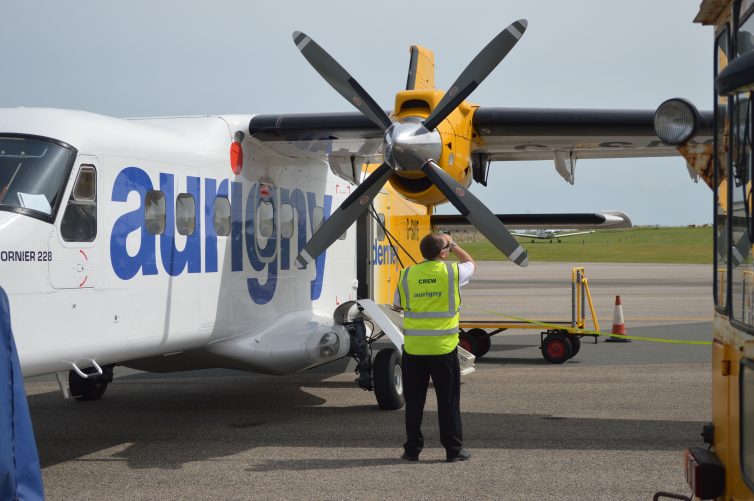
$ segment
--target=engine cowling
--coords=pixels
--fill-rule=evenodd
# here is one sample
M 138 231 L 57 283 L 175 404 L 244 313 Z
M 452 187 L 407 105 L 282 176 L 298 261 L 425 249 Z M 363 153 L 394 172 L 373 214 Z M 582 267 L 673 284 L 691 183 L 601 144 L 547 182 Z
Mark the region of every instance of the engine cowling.
M 438 165 L 463 186 L 468 187 L 472 178 L 470 164 L 471 158 L 470 154 L 472 141 L 475 139 L 472 124 L 473 113 L 477 107 L 464 102 L 453 111 L 436 129 L 439 134 L 441 151 L 437 159 Z M 421 170 L 412 170 L 396 169 L 389 182 L 400 195 L 413 202 L 428 206 L 442 204 L 448 200 Z M 397 94 L 393 117 L 398 122 L 410 122 L 425 119 L 433 108 L 438 104 L 444 93 L 438 90 L 414 90 L 402 91 Z

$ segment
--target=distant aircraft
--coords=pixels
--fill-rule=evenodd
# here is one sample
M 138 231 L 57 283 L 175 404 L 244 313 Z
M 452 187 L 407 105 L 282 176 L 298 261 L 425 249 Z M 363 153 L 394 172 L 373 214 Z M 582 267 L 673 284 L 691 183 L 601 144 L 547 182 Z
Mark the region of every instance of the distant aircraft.
M 62 391 L 84 400 L 100 399 L 111 380 L 115 364 L 156 372 L 218 367 L 281 375 L 295 373 L 345 357 L 357 359 L 360 387 L 374 389 L 381 408 L 394 409 L 403 405 L 400 361 L 401 332 L 374 303 L 390 303 L 399 269 L 419 259 L 418 242 L 422 235 L 441 226 L 433 207 L 448 200 L 460 211 L 453 224 L 473 225 L 514 262 L 526 266 L 527 254 L 500 220 L 467 189 L 473 180 L 485 185 L 491 160 L 555 159 L 557 170 L 571 183 L 576 159 L 677 155 L 678 150 L 659 141 L 653 129 L 654 111 L 481 108 L 464 101 L 514 46 L 527 28 L 524 19 L 508 26 L 484 48 L 445 93 L 435 88 L 433 52 L 413 46 L 406 89 L 397 93 L 393 111 L 387 114 L 336 61 L 304 33 L 294 33 L 295 45 L 323 77 L 361 113 L 245 115 L 119 119 L 79 111 L 28 108 L 0 109 L 0 283 L 7 291 L 24 376 L 57 372 Z M 702 148 L 711 140 L 705 121 L 690 144 Z M 371 344 L 384 334 L 395 344 L 372 357 Z M 553 219 L 541 221 L 547 229 L 556 227 Z
M 548 240 L 558 239 L 559 240 L 563 238 L 594 233 L 596 230 L 592 230 L 577 232 L 558 232 L 557 230 L 549 229 L 539 229 L 532 232 L 512 232 L 511 234 L 515 236 L 537 239 Z

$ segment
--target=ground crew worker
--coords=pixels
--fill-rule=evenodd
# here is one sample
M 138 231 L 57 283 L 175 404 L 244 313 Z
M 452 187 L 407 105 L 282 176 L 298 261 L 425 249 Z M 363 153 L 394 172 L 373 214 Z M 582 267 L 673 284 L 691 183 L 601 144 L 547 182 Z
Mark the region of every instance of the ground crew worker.
M 463 448 L 460 406 L 460 366 L 457 351 L 459 324 L 460 287 L 468 283 L 475 269 L 472 257 L 452 240 L 449 235 L 437 233 L 426 235 L 420 243 L 420 250 L 425 261 L 402 270 L 393 303 L 404 310 L 404 348 L 402 356 L 403 383 L 405 402 L 405 421 L 407 438 L 402 459 L 417 462 L 424 445 L 421 424 L 430 376 L 433 381 L 438 404 L 438 413 L 441 441 L 446 450 L 446 461 L 451 462 L 468 460 L 471 454 Z M 450 252 L 454 253 L 460 262 L 444 262 Z

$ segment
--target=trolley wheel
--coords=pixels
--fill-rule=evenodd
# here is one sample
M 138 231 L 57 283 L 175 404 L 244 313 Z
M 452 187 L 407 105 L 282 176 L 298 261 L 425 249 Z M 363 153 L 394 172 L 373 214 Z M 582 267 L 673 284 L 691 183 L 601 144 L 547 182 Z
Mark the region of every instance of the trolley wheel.
M 373 367 L 374 381 L 374 391 L 379 407 L 384 410 L 396 410 L 402 408 L 405 402 L 403 391 L 403 379 L 400 354 L 396 348 L 386 348 L 379 351 L 375 358 Z
M 571 343 L 572 347 L 572 349 L 571 358 L 575 357 L 578 352 L 580 351 L 581 345 L 581 338 L 577 335 L 570 335 L 568 337 Z
M 471 334 L 472 329 L 471 331 L 459 331 L 459 341 L 458 345 L 462 348 L 476 357 L 479 350 L 479 345 L 477 337 Z
M 476 348 L 477 352 L 473 352 L 476 358 L 481 358 L 489 352 L 491 345 L 491 338 L 484 329 L 478 328 L 473 328 L 466 332 L 476 340 Z
M 571 342 L 566 334 L 558 333 L 554 333 L 546 336 L 542 342 L 541 350 L 544 358 L 550 363 L 559 364 L 563 363 L 571 357 L 573 348 Z

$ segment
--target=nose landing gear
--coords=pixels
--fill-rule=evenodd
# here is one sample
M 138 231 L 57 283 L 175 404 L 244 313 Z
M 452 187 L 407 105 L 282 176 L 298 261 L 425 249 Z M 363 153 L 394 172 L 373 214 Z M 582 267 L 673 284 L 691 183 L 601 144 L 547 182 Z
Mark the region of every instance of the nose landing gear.
M 95 377 L 83 378 L 74 371 L 69 371 L 69 387 L 71 396 L 80 401 L 91 401 L 100 399 L 106 391 L 108 385 L 113 379 L 113 365 L 102 366 L 102 374 Z M 95 374 L 96 370 L 93 368 L 82 369 L 85 374 Z

